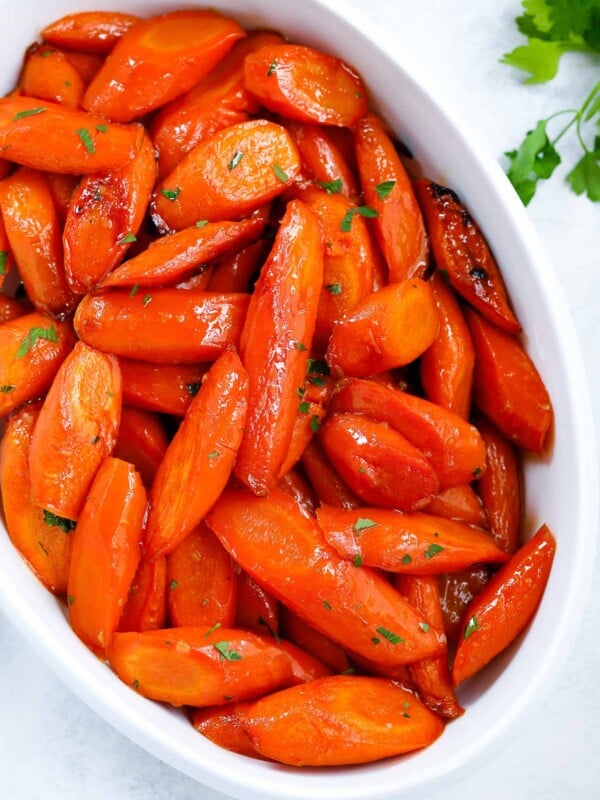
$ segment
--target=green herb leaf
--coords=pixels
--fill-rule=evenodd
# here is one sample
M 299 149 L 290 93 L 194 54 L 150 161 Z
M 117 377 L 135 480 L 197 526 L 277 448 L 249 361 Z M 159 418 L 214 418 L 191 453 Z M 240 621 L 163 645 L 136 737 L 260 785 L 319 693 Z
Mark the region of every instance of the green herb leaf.
M 381 183 L 376 186 L 376 191 L 380 199 L 386 199 L 389 195 L 395 186 L 396 182 L 395 180 L 389 180 Z
M 207 225 L 208 224 L 208 220 L 200 220 L 195 223 L 195 227 L 199 229 L 200 229 Z
M 209 637 L 209 636 L 222 626 L 220 622 L 217 622 L 211 626 L 206 632 L 204 635 L 205 638 Z
M 464 632 L 463 637 L 466 641 L 475 631 L 479 630 L 478 622 L 474 614 L 468 621 Z
M 227 166 L 230 171 L 237 167 L 242 159 L 244 155 L 243 151 L 237 150 L 231 160 Z
M 136 691 L 139 687 L 139 681 L 138 679 L 134 679 L 132 683 L 132 686 Z
M 335 296 L 340 295 L 342 292 L 342 288 L 341 284 L 337 283 L 332 283 L 334 284 L 329 284 L 325 285 L 325 289 Z
M 444 550 L 444 549 L 441 545 L 431 543 L 425 552 L 425 556 L 428 560 L 432 558 L 436 555 Z
M 161 194 L 167 199 L 171 201 L 175 201 L 181 192 L 181 187 L 177 186 L 174 190 L 165 189 L 161 189 Z
M 323 600 L 323 606 L 324 606 L 326 610 L 331 611 L 334 609 L 332 607 L 327 600 Z
M 137 241 L 136 236 L 130 231 L 117 239 L 116 244 L 120 245 L 132 243 Z
M 284 171 L 278 164 L 274 164 L 273 167 L 274 172 L 279 181 L 285 184 L 287 183 L 289 179 L 287 174 Z
M 295 343 L 295 346 L 298 351 L 305 351 L 307 350 L 306 346 L 303 343 L 298 341 L 298 342 Z
M 144 307 L 148 305 L 151 301 L 152 300 L 152 296 L 150 294 L 146 294 L 143 299 L 143 301 L 142 303 Z
M 401 637 L 383 627 L 377 627 L 376 631 L 393 644 L 404 644 L 405 640 Z
M 304 401 L 299 404 L 298 408 L 298 412 L 301 414 L 308 414 L 310 411 L 311 406 L 310 402 L 306 401 Z
M 362 557 L 360 553 L 359 553 L 355 555 L 354 560 L 353 562 L 355 567 L 360 567 L 363 565 L 363 561 Z
M 276 71 L 277 65 L 277 59 L 273 59 L 269 66 L 267 73 L 268 78 L 269 77 Z
M 308 378 L 308 382 L 320 388 L 325 386 L 326 384 L 325 380 L 323 378 L 316 376 L 318 377 L 310 377 Z
M 427 633 L 430 629 L 429 623 L 421 622 L 419 624 L 420 629 L 425 633 Z
M 402 557 L 401 562 L 403 564 L 410 564 L 412 561 L 411 555 L 407 553 Z
M 589 199 L 595 202 L 600 202 L 600 152 L 597 156 L 594 152 L 586 152 L 566 177 L 573 191 L 578 195 L 586 194 Z
M 359 517 L 353 526 L 354 533 L 359 533 L 363 530 L 371 528 L 377 526 L 378 523 L 373 520 L 369 518 L 361 518 Z
M 75 597 L 72 595 L 68 595 L 68 604 L 69 606 L 73 605 L 75 601 Z
M 55 343 L 58 342 L 56 327 L 52 326 L 49 328 L 45 328 L 37 327 L 31 328 L 16 353 L 16 358 L 22 358 L 32 349 L 36 342 L 40 339 L 51 341 Z
M 188 393 L 192 396 L 196 396 L 201 387 L 201 382 L 199 381 L 200 382 L 187 383 L 186 386 Z
M 326 191 L 326 193 L 330 195 L 339 193 L 343 187 L 343 183 L 341 179 L 334 179 L 336 180 L 322 182 L 318 182 L 318 185 Z
M 542 83 L 552 80 L 557 75 L 560 58 L 569 48 L 565 43 L 545 41 L 538 39 L 529 39 L 527 45 L 523 45 L 516 48 L 502 57 L 501 62 L 530 74 L 523 83 L 529 84 Z
M 229 661 L 237 661 L 242 660 L 242 656 L 238 653 L 230 649 L 230 644 L 226 641 L 221 641 L 223 642 L 214 643 L 213 646 L 221 655 L 225 659 Z
M 169 586 L 169 590 L 173 591 L 179 587 L 178 581 L 174 580 L 174 579 L 170 581 Z
M 309 374 L 311 373 L 319 375 L 329 375 L 330 371 L 329 367 L 325 361 L 320 359 L 316 359 L 308 358 L 307 373 Z
M 379 216 L 378 212 L 374 209 L 368 206 L 358 206 L 348 210 L 345 214 L 340 225 L 340 229 L 344 232 L 349 232 L 351 229 L 352 221 L 355 215 L 359 215 L 366 218 L 375 218 Z
M 108 125 L 104 124 L 99 124 L 95 126 L 96 131 L 105 134 L 108 132 Z
M 87 128 L 81 128 L 76 130 L 77 134 L 81 140 L 89 154 L 95 154 L 95 146 L 90 134 Z
M 9 251 L 5 250 L 0 252 L 0 277 L 5 276 L 7 269 L 7 262 L 9 254 Z
M 306 389 L 303 387 L 298 387 L 296 391 L 298 396 L 298 397 L 302 398 L 305 394 L 306 393 Z
M 16 389 L 16 385 L 10 385 L 6 384 L 0 386 L 0 393 L 2 393 L 7 394 L 12 392 Z
M 548 179 L 561 161 L 560 157 L 554 146 L 550 141 L 546 133 L 547 121 L 542 119 L 537 124 L 535 129 L 527 133 L 518 150 L 505 153 L 511 163 L 507 175 L 524 204 L 528 204 L 534 195 L 538 179 Z
M 68 533 L 74 530 L 76 526 L 76 522 L 72 520 L 58 516 L 44 508 L 43 515 L 44 523 L 49 526 L 60 528 L 64 533 Z
M 381 640 L 377 637 L 372 637 L 371 640 L 374 645 L 376 645 L 380 644 Z
M 319 416 L 315 415 L 311 417 L 310 422 L 310 428 L 313 433 L 317 433 L 319 431 L 320 427 L 320 421 Z
M 209 453 L 208 454 L 208 458 L 212 460 L 213 459 L 217 458 L 219 456 L 219 452 L 217 451 L 213 451 Z
M 133 298 L 138 293 L 139 289 L 139 284 L 136 283 L 131 289 L 129 293 L 129 296 Z
M 477 467 L 473 470 L 472 474 L 473 478 L 477 478 L 481 475 L 482 469 L 481 467 Z
M 24 118 L 40 114 L 48 110 L 46 107 L 38 107 L 29 109 L 19 112 L 13 117 L 13 121 L 17 121 Z

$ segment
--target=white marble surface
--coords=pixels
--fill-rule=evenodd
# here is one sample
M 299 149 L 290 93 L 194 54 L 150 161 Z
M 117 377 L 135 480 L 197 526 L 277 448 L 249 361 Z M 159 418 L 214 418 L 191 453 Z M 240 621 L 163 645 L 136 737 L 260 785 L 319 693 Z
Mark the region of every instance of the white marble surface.
M 0 613 L 0 798 L 15 800 L 165 800 L 218 800 L 224 796 L 192 781 L 150 756 L 107 725 L 68 690 Z M 520 141 L 524 132 L 540 118 L 581 101 L 598 76 L 598 67 L 578 56 L 567 57 L 556 82 L 542 87 L 522 87 L 518 73 L 497 63 L 500 56 L 519 42 L 513 20 L 519 9 L 518 0 L 412 0 L 348 0 L 395 34 L 398 42 L 432 76 L 494 158 Z M 574 651 L 561 677 L 541 704 L 532 710 L 508 747 L 493 762 L 474 766 L 469 778 L 431 796 L 428 800 L 506 800 L 562 800 L 566 795 L 582 800 L 597 798 L 600 784 L 600 694 L 597 680 L 600 592 L 590 599 Z M 588 370 L 596 416 L 600 420 L 600 361 L 598 344 L 600 303 L 598 268 L 600 205 L 573 196 L 563 182 L 567 167 L 560 167 L 557 177 L 541 190 L 528 209 L 551 254 L 575 320 Z

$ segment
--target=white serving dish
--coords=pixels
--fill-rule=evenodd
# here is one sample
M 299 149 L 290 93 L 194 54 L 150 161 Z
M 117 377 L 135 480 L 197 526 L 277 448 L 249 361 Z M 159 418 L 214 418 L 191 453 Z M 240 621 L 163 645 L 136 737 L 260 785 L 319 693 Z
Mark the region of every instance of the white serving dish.
M 145 700 L 123 684 L 79 642 L 68 626 L 63 607 L 37 582 L 5 535 L 0 535 L 0 600 L 3 610 L 68 686 L 116 728 L 157 757 L 211 787 L 242 799 L 295 798 L 360 800 L 417 797 L 468 770 L 477 769 L 514 734 L 519 717 L 542 693 L 575 643 L 574 635 L 592 568 L 597 515 L 597 477 L 592 420 L 586 380 L 572 322 L 559 285 L 524 210 L 498 165 L 482 152 L 416 68 L 399 52 L 394 40 L 339 0 L 214 0 L 207 4 L 237 17 L 246 27 L 272 27 L 303 43 L 312 44 L 347 60 L 361 72 L 380 111 L 422 164 L 426 174 L 456 189 L 480 223 L 501 265 L 516 311 L 524 326 L 528 348 L 549 389 L 554 404 L 555 424 L 548 458 L 529 460 L 526 466 L 526 529 L 529 536 L 542 521 L 548 523 L 558 539 L 557 557 L 542 605 L 527 633 L 459 694 L 468 712 L 452 724 L 432 747 L 407 757 L 360 767 L 331 770 L 297 770 L 244 758 L 218 748 L 196 733 L 182 714 Z M 3 38 L 0 60 L 3 92 L 14 86 L 24 50 L 46 23 L 72 11 L 101 8 L 149 15 L 191 4 L 142 0 L 56 0 L 41 4 L 36 0 L 20 0 L 18 5 L 0 0 Z

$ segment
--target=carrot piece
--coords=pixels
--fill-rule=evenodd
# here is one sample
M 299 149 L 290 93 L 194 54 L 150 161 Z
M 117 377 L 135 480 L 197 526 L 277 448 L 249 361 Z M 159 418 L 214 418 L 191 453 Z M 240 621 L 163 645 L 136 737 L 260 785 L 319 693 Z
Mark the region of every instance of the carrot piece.
M 314 435 L 318 431 L 325 416 L 325 410 L 320 404 L 301 399 L 297 406 L 298 411 L 295 419 L 288 450 L 279 472 L 279 478 L 287 475 L 300 459 Z
M 167 702 L 175 706 L 210 706 L 257 697 L 289 684 L 293 681 L 290 659 L 280 648 L 254 633 L 235 629 L 221 628 L 214 631 L 198 628 L 181 627 L 140 633 L 118 633 L 114 635 L 109 656 L 111 667 L 124 682 L 146 697 Z
M 122 169 L 88 176 L 82 180 L 73 198 L 67 215 L 63 238 L 65 253 L 65 270 L 69 284 L 74 292 L 83 293 L 90 290 L 114 267 L 121 262 L 142 223 L 155 181 L 156 173 L 155 156 L 150 139 L 145 135 L 141 147 L 134 159 Z
M 94 350 L 79 341 L 60 367 L 42 407 L 33 435 L 30 457 L 32 499 L 39 505 L 63 517 L 75 520 L 79 518 L 92 481 L 102 462 L 112 451 L 116 443 L 121 413 L 121 382 L 117 360 Z
M 540 453 L 543 449 L 553 416 L 551 401 L 546 388 L 532 360 L 517 340 L 495 327 L 475 312 L 468 311 L 466 317 L 474 343 L 476 356 L 474 378 L 474 403 L 498 428 L 506 437 L 524 449 Z
M 57 173 L 45 173 L 45 177 L 51 192 L 60 223 L 63 227 L 66 220 L 72 198 L 79 183 L 79 176 L 69 174 Z
M 234 621 L 236 605 L 236 578 L 231 557 L 205 523 L 201 523 L 182 540 L 167 556 L 167 578 L 169 617 L 172 626 L 204 627 L 231 627 Z
M 240 566 L 259 582 L 267 585 L 274 596 L 331 639 L 383 664 L 405 663 L 437 653 L 441 645 L 437 634 L 423 632 L 419 625 L 420 618 L 410 605 L 393 590 L 385 579 L 368 569 L 358 569 L 350 562 L 340 558 L 326 542 L 316 522 L 303 515 L 294 499 L 275 487 L 267 498 L 257 497 L 247 490 L 226 489 L 208 514 L 207 521 Z
M 202 380 L 208 369 L 208 365 L 203 364 L 191 365 L 178 365 L 152 364 L 119 357 L 122 380 L 123 402 L 135 407 L 179 416 L 183 416 L 200 388 Z
M 11 171 L 13 166 L 12 162 L 4 158 L 0 158 L 0 179 L 2 179 L 9 175 Z
M 355 145 L 360 177 L 366 204 L 377 212 L 374 227 L 389 269 L 390 281 L 395 282 L 415 277 L 423 277 L 428 265 L 428 242 L 422 215 L 408 175 L 381 120 L 370 113 L 358 122 L 355 129 Z
M 360 501 L 335 469 L 324 452 L 318 441 L 314 440 L 309 443 L 302 456 L 301 463 L 311 482 L 320 502 L 343 508 L 357 508 L 361 505 Z
M 83 80 L 86 86 L 90 83 L 104 63 L 104 59 L 101 55 L 89 53 L 66 50 L 64 54 L 67 59 L 78 72 Z
M 490 581 L 466 609 L 452 673 L 455 686 L 474 675 L 509 645 L 531 620 L 539 604 L 548 580 L 556 547 L 555 539 L 547 526 L 543 525 L 530 540 L 517 551 L 505 565 Z
M 152 483 L 168 446 L 167 436 L 160 420 L 156 415 L 144 410 L 124 406 L 122 410 L 118 437 L 114 452 L 115 457 L 133 464 L 140 475 L 145 486 L 149 487 Z
M 81 12 L 67 15 L 45 27 L 41 33 L 43 39 L 57 46 L 91 53 L 108 54 L 120 38 L 133 26 L 139 22 L 139 17 L 123 13 L 102 11 L 104 12 Z
M 280 640 L 277 645 L 287 654 L 290 659 L 294 683 L 300 684 L 323 678 L 333 674 L 331 669 L 317 658 L 296 645 L 290 642 Z
M 280 478 L 277 484 L 278 488 L 295 498 L 298 505 L 302 508 L 305 513 L 314 514 L 317 503 L 317 499 L 311 486 L 296 470 L 292 469 Z
M 145 287 L 164 286 L 186 278 L 197 266 L 213 259 L 237 247 L 243 247 L 262 234 L 266 220 L 261 216 L 254 216 L 238 222 L 216 222 L 184 229 L 172 235 L 163 237 L 150 244 L 149 248 L 128 261 L 104 278 L 100 284 L 100 288 L 141 286 Z
M 140 560 L 140 545 L 147 504 L 147 496 L 139 475 L 131 464 L 109 457 L 102 463 L 90 488 L 74 536 L 68 587 L 69 623 L 80 639 L 97 654 L 106 657 L 112 636 L 115 632 Z
M 417 181 L 417 191 L 431 240 L 431 245 L 437 268 L 445 272 L 452 287 L 470 304 L 496 326 L 509 333 L 516 333 L 522 328 L 511 309 L 501 273 L 482 233 L 469 213 L 452 190 L 425 179 Z
M 469 604 L 481 591 L 488 581 L 490 576 L 490 568 L 481 564 L 463 571 L 437 576 L 440 593 L 440 597 L 444 627 L 450 648 L 454 649 L 456 644 L 465 610 Z
M 430 286 L 418 277 L 398 283 L 391 284 L 370 295 L 357 306 L 349 317 L 334 326 L 326 356 L 327 362 L 332 369 L 353 377 L 363 377 L 410 363 L 427 350 L 437 335 L 439 320 Z
M 109 353 L 161 364 L 191 363 L 213 360 L 230 344 L 238 345 L 250 297 L 243 294 L 223 294 L 173 289 L 155 289 L 150 293 L 119 290 L 97 296 L 88 295 L 79 303 L 74 320 L 75 330 L 80 338 L 92 346 Z
M 2 216 L 0 214 L 0 288 L 1 290 L 7 277 L 13 269 L 15 265 L 14 257 L 11 251 L 9 242 Z M 0 184 L 0 189 L 2 185 Z
M 151 508 L 146 528 L 145 557 L 152 560 L 173 550 L 202 520 L 227 483 L 239 448 L 247 412 L 248 396 L 248 377 L 234 348 L 225 351 L 207 373 L 200 392 L 193 400 L 159 468 L 150 493 Z
M 307 623 L 299 616 L 282 605 L 281 610 L 281 624 L 283 635 L 312 656 L 336 673 L 343 673 L 351 669 L 351 664 L 347 655 L 343 648 Z
M 14 320 L 24 315 L 29 313 L 33 310 L 31 305 L 26 301 L 22 301 L 0 294 L 0 324 Z M 0 342 L 3 338 L 3 334 L 0 334 Z M 2 416 L 2 412 L 0 412 L 0 416 Z
M 308 351 L 313 337 L 322 277 L 322 248 L 318 222 L 312 211 L 300 201 L 292 201 L 288 205 L 269 257 L 262 270 L 250 303 L 240 345 L 241 358 L 249 374 L 249 414 L 234 474 L 257 494 L 266 494 L 276 483 L 290 444 L 297 411 L 297 389 L 302 386 L 306 375 Z
M 66 311 L 75 304 L 75 298 L 68 287 L 64 271 L 60 224 L 50 189 L 44 175 L 34 170 L 21 169 L 0 183 L 0 206 L 8 241 L 29 297 L 38 310 L 59 314 Z
M 269 44 L 282 43 L 283 39 L 278 34 L 266 31 L 249 32 L 247 37 L 238 41 L 214 70 L 207 75 L 185 94 L 177 98 L 160 110 L 152 123 L 150 131 L 158 155 L 159 175 L 161 179 L 170 174 L 184 156 L 202 142 L 223 128 L 246 121 L 259 110 L 259 102 L 243 87 L 243 66 L 245 55 Z
M 281 45 L 268 46 L 246 57 L 244 65 L 245 86 L 269 109 L 289 118 L 302 122 L 351 127 L 365 112 L 367 104 L 366 91 L 361 79 L 352 68 L 340 60 L 309 47 L 285 43 Z
M 80 74 L 63 53 L 35 44 L 28 50 L 20 80 L 20 84 L 23 96 L 54 102 L 73 109 L 79 108 L 85 89 L 85 84 Z
M 354 203 L 359 199 L 360 194 L 353 171 L 336 145 L 327 129 L 314 125 L 304 124 L 297 122 L 288 122 L 287 127 L 298 149 L 301 158 L 303 173 L 322 186 L 325 184 L 327 189 L 334 194 L 339 192 Z
M 376 508 L 342 509 L 322 505 L 316 513 L 319 524 L 328 543 L 341 556 L 357 563 L 399 573 L 433 575 L 461 570 L 474 564 L 489 562 L 500 563 L 507 561 L 507 554 L 496 546 L 492 538 L 485 531 L 451 520 L 420 513 L 406 513 Z
M 521 520 L 521 481 L 517 454 L 514 447 L 495 427 L 484 418 L 477 418 L 477 424 L 486 446 L 488 469 L 476 485 L 489 521 L 489 530 L 497 545 L 507 553 L 514 553 L 519 547 Z
M 263 635 L 270 635 L 278 641 L 279 619 L 279 604 L 267 589 L 260 585 L 242 569 L 235 565 L 238 571 L 237 582 L 237 601 L 235 617 L 235 626 L 241 628 L 252 630 Z
M 281 194 L 297 175 L 300 168 L 299 155 L 287 131 L 281 126 L 264 119 L 259 119 L 233 125 L 219 131 L 193 149 L 158 186 L 153 204 L 153 218 L 159 230 L 180 229 L 192 226 L 199 220 L 220 221 L 240 218 Z
M 329 766 L 366 763 L 426 747 L 442 734 L 444 724 L 413 695 L 385 679 L 349 676 L 332 676 L 281 691 L 238 709 L 237 713 L 253 747 L 263 756 L 293 766 Z
M 103 66 L 87 88 L 83 103 L 84 108 L 118 122 L 128 122 L 155 109 L 187 91 L 217 65 L 238 39 L 246 35 L 234 20 L 209 10 L 189 10 L 172 12 L 140 21 L 123 34 L 107 58 Z
M 468 484 L 449 488 L 444 490 L 434 497 L 423 510 L 430 515 L 445 517 L 487 529 L 487 515 L 480 498 Z
M 34 169 L 75 174 L 85 174 L 108 170 L 120 169 L 133 159 L 141 146 L 144 130 L 140 125 L 123 126 L 107 123 L 104 118 L 46 101 L 22 97 L 5 97 L 0 100 L 0 149 L 10 151 L 11 161 Z
M 420 374 L 425 396 L 434 403 L 450 410 L 468 420 L 471 403 L 472 381 L 475 357 L 471 336 L 458 303 L 451 289 L 438 271 L 431 278 L 430 283 L 440 321 L 440 325 L 437 337 L 421 358 Z
M 408 666 L 409 675 L 416 688 L 423 703 L 430 709 L 444 718 L 452 719 L 464 714 L 464 710 L 460 705 L 455 694 L 448 665 L 447 652 L 445 654 L 416 662 Z M 438 586 L 435 578 L 426 576 L 397 575 L 395 581 L 396 588 L 422 613 L 428 624 L 442 631 L 443 623 Z
M 161 558 L 151 562 L 141 559 L 138 568 L 129 590 L 129 594 L 118 625 L 118 632 L 141 632 L 163 628 L 166 624 L 167 610 L 166 594 L 167 590 L 166 575 L 166 558 Z
M 246 247 L 234 254 L 226 257 L 214 268 L 209 279 L 207 290 L 215 292 L 249 292 L 254 278 L 258 275 L 269 253 L 269 244 L 267 240 L 261 239 Z
M 45 393 L 50 386 L 58 369 L 74 346 L 74 337 L 69 323 L 54 321 L 42 314 L 36 312 L 19 316 L 0 325 L 0 418 L 5 416 L 24 402 L 34 399 Z
M 433 469 L 421 451 L 414 447 L 405 437 L 385 424 L 357 414 L 333 414 L 326 421 L 320 431 L 319 439 L 333 465 L 351 489 L 366 503 L 405 510 L 413 510 L 423 507 L 439 490 L 439 481 Z
M 13 544 L 36 575 L 49 590 L 58 595 L 65 595 L 67 588 L 72 540 L 72 524 L 70 520 L 58 518 L 48 514 L 32 502 L 29 462 L 29 453 L 33 429 L 42 404 L 23 405 L 7 420 L 0 446 L 0 487 L 7 531 Z
M 486 452 L 484 443 L 477 429 L 452 412 L 420 398 L 404 392 L 387 388 L 371 381 L 350 378 L 337 383 L 329 410 L 346 414 L 364 414 L 376 421 L 385 423 L 402 435 L 425 455 L 436 473 L 442 488 L 462 485 L 483 474 L 485 469 Z
M 230 704 L 211 708 L 193 709 L 191 716 L 192 724 L 196 730 L 215 744 L 223 748 L 236 753 L 254 758 L 261 758 L 252 746 L 248 737 L 244 732 L 235 710 L 240 704 Z

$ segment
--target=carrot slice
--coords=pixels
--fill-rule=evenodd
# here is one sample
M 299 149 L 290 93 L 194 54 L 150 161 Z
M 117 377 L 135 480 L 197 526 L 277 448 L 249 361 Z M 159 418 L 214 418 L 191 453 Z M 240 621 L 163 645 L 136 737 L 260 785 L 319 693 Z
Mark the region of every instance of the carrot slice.
M 114 452 L 115 457 L 133 464 L 140 475 L 145 486 L 150 487 L 157 471 L 168 447 L 168 440 L 162 424 L 159 418 L 151 412 L 125 406 L 122 409 L 118 437 Z
M 332 670 L 317 658 L 296 645 L 286 641 L 280 640 L 277 645 L 287 654 L 290 659 L 294 683 L 305 683 L 332 675 Z
M 188 90 L 216 66 L 237 40 L 246 34 L 234 20 L 209 10 L 189 10 L 172 12 L 140 21 L 124 33 L 87 89 L 83 103 L 84 108 L 118 122 L 128 122 L 153 110 Z
M 314 440 L 308 444 L 301 458 L 302 465 L 311 482 L 320 502 L 343 508 L 356 508 L 362 505 L 360 501 L 335 469 L 324 452 L 318 441 Z
M 269 109 L 289 118 L 303 122 L 351 127 L 366 111 L 366 90 L 360 78 L 351 67 L 340 60 L 309 47 L 284 43 L 286 44 L 268 46 L 246 57 L 244 67 L 245 86 Z
M 116 629 L 140 560 L 140 545 L 147 504 L 147 496 L 139 475 L 131 464 L 109 457 L 102 463 L 90 488 L 74 536 L 68 587 L 69 623 L 80 639 L 98 655 L 106 657 L 112 636 Z
M 83 80 L 86 86 L 90 83 L 104 63 L 104 59 L 101 55 L 89 53 L 66 50 L 64 54 L 68 60 L 75 68 L 78 72 Z
M 192 724 L 196 730 L 215 744 L 223 748 L 236 753 L 254 758 L 261 758 L 252 746 L 248 737 L 244 732 L 235 709 L 241 704 L 230 704 L 211 708 L 193 709 L 191 716 Z
M 246 629 L 252 630 L 263 635 L 269 635 L 278 640 L 279 620 L 279 606 L 277 601 L 267 589 L 260 585 L 242 569 L 238 567 L 239 571 L 237 578 L 237 601 L 235 617 L 235 626 Z
M 298 408 L 287 453 L 279 472 L 279 479 L 287 475 L 300 459 L 314 435 L 318 431 L 325 416 L 325 410 L 320 404 L 311 402 L 307 400 L 302 400 L 298 404 Z
M 35 44 L 28 50 L 20 81 L 21 90 L 24 96 L 51 101 L 75 109 L 79 107 L 85 90 L 85 84 L 79 73 L 62 52 Z
M 190 363 L 213 360 L 230 344 L 238 345 L 250 297 L 243 294 L 223 294 L 173 289 L 155 289 L 150 293 L 132 291 L 115 290 L 99 296 L 88 295 L 79 303 L 73 323 L 79 337 L 90 345 L 106 352 L 150 362 L 167 364 Z
M 58 595 L 65 595 L 67 588 L 72 541 L 73 522 L 49 514 L 32 502 L 29 462 L 29 454 L 33 430 L 42 404 L 26 404 L 12 414 L 6 423 L 0 446 L 0 487 L 7 531 L 13 544 L 36 575 L 49 590 Z
M 269 253 L 269 242 L 264 238 L 246 247 L 234 254 L 226 257 L 217 264 L 211 274 L 207 286 L 207 290 L 215 292 L 250 292 L 253 280 L 257 276 Z
M 183 417 L 193 398 L 200 389 L 203 378 L 209 368 L 207 364 L 184 365 L 152 364 L 119 357 L 122 380 L 123 402 L 134 407 Z
M 302 476 L 298 471 L 292 469 L 279 479 L 277 486 L 286 493 L 295 498 L 297 503 L 306 513 L 313 514 L 317 504 L 317 500 L 311 485 Z
M 45 27 L 41 33 L 43 39 L 57 46 L 93 53 L 105 54 L 109 52 L 123 35 L 133 26 L 139 22 L 139 17 L 119 12 L 106 12 L 81 12 L 65 16 Z
M 193 400 L 173 440 L 157 473 L 150 495 L 151 509 L 146 528 L 145 557 L 151 560 L 172 551 L 204 517 L 227 483 L 239 448 L 247 412 L 248 394 L 248 377 L 234 348 L 225 351 L 207 373 L 200 392 Z
M 444 628 L 450 647 L 455 648 L 465 610 L 471 601 L 479 594 L 490 578 L 490 567 L 479 565 L 463 571 L 437 576 L 438 581 Z
M 80 181 L 79 176 L 60 173 L 44 173 L 49 186 L 60 222 L 64 226 L 72 199 L 76 189 Z
M 428 514 L 444 517 L 480 527 L 487 528 L 487 515 L 480 498 L 468 484 L 445 489 L 432 499 L 423 510 Z
M 117 360 L 94 350 L 79 341 L 60 367 L 44 403 L 35 427 L 31 446 L 30 461 L 33 502 L 59 515 L 74 520 L 79 518 L 92 481 L 103 460 L 111 453 L 116 443 L 121 411 L 121 383 Z
M 428 746 L 440 736 L 444 728 L 443 723 L 410 693 L 384 679 L 352 676 L 332 676 L 278 692 L 237 710 L 243 729 L 250 739 L 252 745 L 262 756 L 295 766 L 330 766 L 371 762 Z
M 167 610 L 166 596 L 167 592 L 166 574 L 166 558 L 160 558 L 152 562 L 142 559 L 139 564 L 138 569 L 129 589 L 129 594 L 118 625 L 118 632 L 141 632 L 163 628 L 166 624 Z
M 351 665 L 348 656 L 343 648 L 310 625 L 299 616 L 282 605 L 280 614 L 282 632 L 284 636 L 336 673 L 341 673 L 351 670 Z
M 0 326 L 4 323 L 18 318 L 32 311 L 32 306 L 26 301 L 20 301 L 0 294 Z M 2 338 L 2 334 L 0 334 L 0 339 Z

